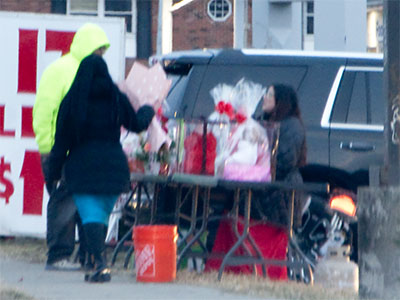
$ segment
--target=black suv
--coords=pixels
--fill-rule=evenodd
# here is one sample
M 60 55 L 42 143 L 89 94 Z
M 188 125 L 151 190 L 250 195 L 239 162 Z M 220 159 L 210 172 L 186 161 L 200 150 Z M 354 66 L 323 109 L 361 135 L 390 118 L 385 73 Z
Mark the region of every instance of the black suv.
M 375 166 L 381 166 L 383 162 L 384 139 L 383 132 L 384 115 L 386 111 L 386 102 L 383 98 L 383 56 L 376 54 L 363 54 L 320 52 L 309 52 L 247 49 L 238 50 L 228 49 L 218 50 L 199 50 L 175 52 L 163 56 L 150 58 L 150 63 L 160 62 L 169 77 L 173 79 L 172 87 L 167 99 L 171 109 L 173 117 L 189 119 L 206 118 L 214 109 L 214 103 L 209 91 L 219 83 L 236 84 L 242 77 L 261 84 L 266 87 L 273 83 L 284 83 L 292 85 L 298 92 L 303 119 L 306 127 L 308 151 L 308 164 L 302 171 L 305 181 L 315 181 L 330 182 L 333 187 L 338 186 L 356 191 L 358 185 L 369 185 L 369 170 Z M 256 115 L 261 112 L 259 106 Z

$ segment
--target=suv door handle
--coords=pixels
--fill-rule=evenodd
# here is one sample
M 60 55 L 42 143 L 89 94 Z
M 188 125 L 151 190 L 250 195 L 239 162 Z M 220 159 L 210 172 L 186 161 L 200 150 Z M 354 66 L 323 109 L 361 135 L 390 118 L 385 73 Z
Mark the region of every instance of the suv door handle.
M 341 142 L 340 145 L 340 149 L 358 152 L 366 152 L 375 150 L 375 146 L 367 143 L 361 142 Z

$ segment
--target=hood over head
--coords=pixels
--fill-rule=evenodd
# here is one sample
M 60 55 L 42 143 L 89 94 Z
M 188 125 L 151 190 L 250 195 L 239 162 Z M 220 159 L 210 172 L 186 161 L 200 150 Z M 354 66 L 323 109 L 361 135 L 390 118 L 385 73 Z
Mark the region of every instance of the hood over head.
M 99 26 L 95 24 L 91 23 L 87 23 L 80 27 L 74 36 L 70 49 L 70 53 L 79 61 L 80 61 L 97 49 L 103 46 L 107 48 L 111 45 L 104 30 Z

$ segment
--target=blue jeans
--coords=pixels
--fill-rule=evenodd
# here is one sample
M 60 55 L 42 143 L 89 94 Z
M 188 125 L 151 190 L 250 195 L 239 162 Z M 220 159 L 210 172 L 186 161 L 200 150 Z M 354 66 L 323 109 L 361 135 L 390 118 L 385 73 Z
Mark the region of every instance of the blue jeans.
M 108 226 L 109 217 L 111 213 L 115 203 L 118 198 L 118 195 L 102 194 L 73 194 L 73 198 L 78 211 L 80 216 L 82 220 L 82 224 L 93 223 L 101 223 Z

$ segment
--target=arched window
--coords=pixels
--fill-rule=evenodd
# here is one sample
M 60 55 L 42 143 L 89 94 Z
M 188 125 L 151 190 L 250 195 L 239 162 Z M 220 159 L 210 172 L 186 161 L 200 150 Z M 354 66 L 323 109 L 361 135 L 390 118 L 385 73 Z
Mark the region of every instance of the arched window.
M 229 18 L 232 12 L 232 5 L 230 1 L 228 0 L 210 0 L 208 3 L 207 8 L 207 12 L 211 19 L 218 22 L 222 22 Z

